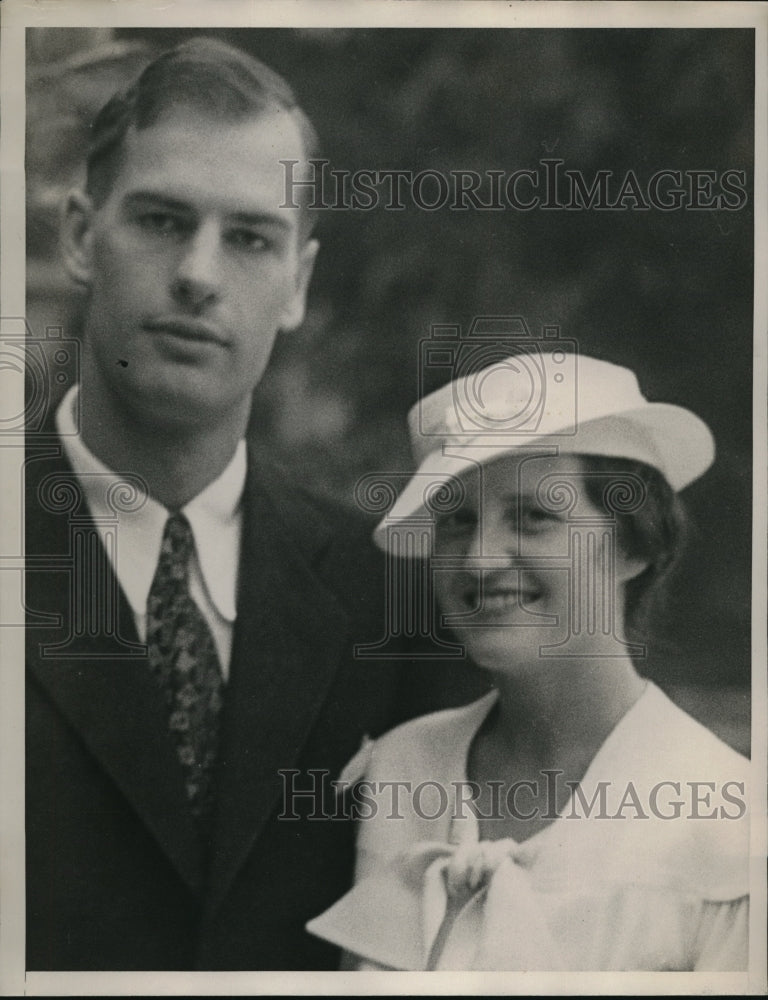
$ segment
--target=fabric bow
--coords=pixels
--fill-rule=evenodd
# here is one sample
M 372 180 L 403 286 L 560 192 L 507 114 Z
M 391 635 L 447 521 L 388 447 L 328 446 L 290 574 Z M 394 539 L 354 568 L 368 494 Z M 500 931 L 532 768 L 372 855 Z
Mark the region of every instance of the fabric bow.
M 558 955 L 542 910 L 540 896 L 532 884 L 528 868 L 532 860 L 532 851 L 510 838 L 452 845 L 443 843 L 421 842 L 402 854 L 398 860 L 404 878 L 414 888 L 421 883 L 424 968 L 437 969 L 520 970 L 559 968 Z
M 329 909 L 306 925 L 310 932 L 381 968 L 412 970 L 544 971 L 562 969 L 562 958 L 553 941 L 543 910 L 546 895 L 534 884 L 530 869 L 537 849 L 508 839 L 451 845 L 444 842 L 422 841 L 392 856 L 387 864 L 381 863 Z

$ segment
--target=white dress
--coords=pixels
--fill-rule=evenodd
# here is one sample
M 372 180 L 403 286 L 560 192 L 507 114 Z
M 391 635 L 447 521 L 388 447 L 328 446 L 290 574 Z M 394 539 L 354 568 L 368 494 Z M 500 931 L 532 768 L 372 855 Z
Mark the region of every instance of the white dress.
M 356 884 L 342 899 L 307 925 L 309 931 L 342 947 L 348 969 L 557 971 L 643 971 L 742 970 L 747 968 L 749 843 L 747 761 L 676 706 L 651 682 L 642 695 L 609 735 L 564 809 L 551 824 L 520 844 L 513 840 L 479 841 L 477 817 L 467 805 L 467 756 L 470 743 L 496 700 L 495 691 L 469 706 L 425 716 L 400 726 L 366 748 L 351 779 L 364 778 L 357 786 L 360 816 Z

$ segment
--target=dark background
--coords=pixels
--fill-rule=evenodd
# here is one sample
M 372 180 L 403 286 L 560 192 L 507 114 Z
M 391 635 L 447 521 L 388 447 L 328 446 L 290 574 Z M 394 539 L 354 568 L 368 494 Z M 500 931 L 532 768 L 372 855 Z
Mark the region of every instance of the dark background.
M 750 634 L 753 88 L 753 31 L 738 29 L 231 30 L 208 31 L 249 50 L 286 75 L 321 136 L 324 154 L 336 169 L 535 170 L 542 157 L 557 156 L 589 178 L 605 168 L 621 179 L 631 168 L 643 183 L 659 169 L 746 171 L 749 200 L 742 210 L 451 212 L 449 208 L 322 212 L 317 231 L 323 246 L 311 292 L 309 314 L 303 329 L 280 340 L 267 378 L 257 394 L 252 433 L 264 448 L 298 470 L 308 485 L 352 505 L 354 483 L 366 471 L 411 469 L 404 415 L 419 393 L 418 346 L 434 322 L 467 325 L 476 314 L 521 315 L 536 335 L 544 324 L 554 324 L 582 350 L 636 368 L 648 397 L 689 406 L 709 424 L 719 445 L 715 468 L 684 493 L 696 530 L 668 610 L 665 640 L 653 644 L 646 670 L 667 686 L 723 690 L 716 700 L 720 729 L 745 724 Z M 29 29 L 28 34 L 28 317 L 37 336 L 52 323 L 76 335 L 80 303 L 62 278 L 56 255 L 57 205 L 82 156 L 88 121 L 116 85 L 131 77 L 147 58 L 143 47 L 162 48 L 199 30 Z

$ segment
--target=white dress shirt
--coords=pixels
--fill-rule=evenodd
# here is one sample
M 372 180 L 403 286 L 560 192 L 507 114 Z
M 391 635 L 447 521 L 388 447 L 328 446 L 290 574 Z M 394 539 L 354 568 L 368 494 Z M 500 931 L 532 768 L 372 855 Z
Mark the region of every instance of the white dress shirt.
M 75 386 L 65 396 L 56 414 L 56 424 L 66 455 L 80 483 L 91 514 L 101 535 L 114 572 L 132 610 L 140 641 L 145 642 L 147 599 L 158 562 L 163 532 L 170 512 L 148 494 L 130 510 L 119 514 L 116 545 L 106 544 L 106 533 L 114 531 L 115 509 L 106 502 L 109 489 L 131 474 L 131 470 L 110 470 L 92 454 L 79 436 L 74 416 L 79 387 Z M 241 439 L 230 462 L 221 474 L 182 509 L 190 524 L 195 542 L 195 551 L 190 567 L 190 594 L 211 628 L 225 681 L 228 676 L 236 609 L 237 582 L 242 525 L 241 504 L 247 465 L 245 441 Z

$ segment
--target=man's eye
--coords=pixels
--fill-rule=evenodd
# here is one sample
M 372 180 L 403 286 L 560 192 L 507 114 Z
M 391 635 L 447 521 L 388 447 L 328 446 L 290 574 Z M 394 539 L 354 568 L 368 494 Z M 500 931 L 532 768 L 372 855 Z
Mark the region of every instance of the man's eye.
M 248 229 L 236 229 L 229 232 L 229 241 L 235 248 L 251 251 L 260 251 L 266 249 L 269 245 L 268 239 L 260 232 Z
M 149 211 L 141 214 L 138 218 L 138 222 L 141 228 L 151 236 L 170 237 L 176 239 L 182 238 L 192 230 L 193 224 L 190 220 L 173 213 L 165 211 Z
M 172 235 L 180 232 L 183 227 L 182 220 L 171 214 L 164 212 L 146 212 L 139 216 L 138 221 L 142 228 L 149 232 L 161 235 Z

